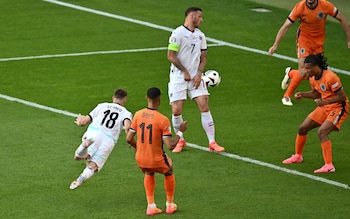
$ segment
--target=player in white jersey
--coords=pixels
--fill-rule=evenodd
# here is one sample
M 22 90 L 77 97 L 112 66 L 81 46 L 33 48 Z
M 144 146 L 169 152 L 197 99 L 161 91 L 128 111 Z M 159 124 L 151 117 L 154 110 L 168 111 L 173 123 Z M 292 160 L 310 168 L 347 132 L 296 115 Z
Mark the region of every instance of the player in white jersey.
M 125 132 L 127 133 L 131 124 L 132 114 L 124 107 L 127 97 L 127 92 L 122 89 L 117 89 L 112 97 L 113 103 L 100 103 L 86 116 L 79 115 L 76 119 L 75 123 L 80 126 L 83 126 L 90 123 L 87 130 L 82 137 L 82 142 L 75 152 L 74 159 L 77 160 L 86 160 L 86 167 L 76 180 L 73 181 L 70 185 L 70 189 L 74 189 L 80 186 L 85 181 L 93 176 L 95 172 L 100 171 L 104 165 L 118 140 L 120 134 L 124 125 Z
M 209 147 L 210 151 L 222 152 L 226 149 L 215 142 L 215 133 L 214 122 L 210 111 L 208 102 L 209 98 L 209 94 L 206 85 L 201 78 L 206 64 L 207 54 L 207 45 L 205 35 L 198 29 L 203 20 L 202 15 L 202 10 L 197 7 L 189 7 L 185 13 L 185 20 L 184 24 L 175 29 L 172 33 L 169 39 L 168 52 L 168 59 L 171 63 L 170 70 L 170 81 L 168 85 L 168 93 L 172 110 L 172 122 L 175 132 L 179 131 L 179 126 L 183 121 L 182 114 L 184 103 L 188 96 L 195 101 L 201 114 L 201 119 L 202 125 L 207 135 L 209 142 Z M 186 141 L 182 138 L 172 152 L 181 152 L 183 147 L 186 146 Z

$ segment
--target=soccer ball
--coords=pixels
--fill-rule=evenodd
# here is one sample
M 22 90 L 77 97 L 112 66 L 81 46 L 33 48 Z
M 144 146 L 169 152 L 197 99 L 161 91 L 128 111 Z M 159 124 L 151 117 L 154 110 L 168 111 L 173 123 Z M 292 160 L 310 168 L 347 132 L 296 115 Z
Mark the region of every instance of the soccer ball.
M 211 87 L 215 87 L 219 85 L 221 81 L 221 78 L 218 72 L 214 70 L 209 70 L 205 72 L 202 78 L 207 85 L 207 86 Z

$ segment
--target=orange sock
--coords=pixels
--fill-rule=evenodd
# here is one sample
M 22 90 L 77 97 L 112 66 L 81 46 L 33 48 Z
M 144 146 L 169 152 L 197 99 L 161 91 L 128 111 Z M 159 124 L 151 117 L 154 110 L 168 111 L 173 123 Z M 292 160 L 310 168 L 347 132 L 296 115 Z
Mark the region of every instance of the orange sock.
M 283 96 L 284 97 L 292 97 L 293 94 L 296 89 L 299 85 L 303 79 L 300 75 L 298 70 L 292 69 L 288 74 L 291 79 L 290 83 L 286 91 Z
M 305 144 L 307 139 L 307 135 L 303 135 L 297 134 L 297 136 L 295 142 L 295 153 L 301 155 L 302 155 L 302 154 L 304 147 Z
M 166 193 L 167 202 L 169 203 L 173 203 L 174 199 L 175 187 L 175 179 L 174 174 L 173 174 L 169 176 L 165 176 L 164 181 L 164 185 Z
M 323 142 L 321 143 L 322 151 L 323 156 L 325 164 L 332 164 L 332 145 L 331 141 L 327 140 L 329 141 Z
M 154 198 L 155 182 L 155 176 L 153 175 L 149 175 L 145 174 L 144 181 L 144 186 L 146 194 L 146 196 L 148 204 L 151 204 L 155 203 Z

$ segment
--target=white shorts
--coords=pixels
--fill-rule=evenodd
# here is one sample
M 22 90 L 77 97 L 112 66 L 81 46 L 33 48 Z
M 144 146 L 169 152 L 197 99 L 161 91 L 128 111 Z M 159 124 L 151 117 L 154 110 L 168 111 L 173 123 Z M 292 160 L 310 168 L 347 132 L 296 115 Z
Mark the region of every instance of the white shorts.
M 101 170 L 107 160 L 113 149 L 115 145 L 115 141 L 108 136 L 104 133 L 100 131 L 88 129 L 84 134 L 82 138 L 82 142 L 85 137 L 88 138 L 94 138 L 95 140 L 93 144 L 89 146 L 88 151 L 89 156 L 86 161 L 91 161 L 97 164 L 98 170 L 99 171 Z
M 208 96 L 209 94 L 208 89 L 207 91 L 207 86 L 205 85 L 203 80 L 201 80 L 201 83 L 197 89 L 193 86 L 193 80 L 189 81 L 180 82 L 169 82 L 168 85 L 168 92 L 170 103 L 171 103 L 178 100 L 186 100 L 188 95 L 190 99 L 193 99 L 199 96 Z

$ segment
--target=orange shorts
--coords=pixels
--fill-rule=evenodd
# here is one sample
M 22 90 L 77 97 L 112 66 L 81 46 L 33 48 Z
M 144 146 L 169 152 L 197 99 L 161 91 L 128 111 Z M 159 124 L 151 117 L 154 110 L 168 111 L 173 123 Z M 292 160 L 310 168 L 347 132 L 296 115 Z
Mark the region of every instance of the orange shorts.
M 324 51 L 324 47 L 323 45 L 319 45 L 312 41 L 312 40 L 307 39 L 303 38 L 305 39 L 297 39 L 297 49 L 296 47 L 297 58 L 306 58 L 308 55 L 313 54 L 323 53 Z
M 152 165 L 145 165 L 139 162 L 137 162 L 139 167 L 142 171 L 143 173 L 147 172 L 148 173 L 157 173 L 164 174 L 168 172 L 172 169 L 172 161 L 168 155 L 164 153 L 163 156 L 164 159 L 159 161 L 154 162 L 153 160 Z
M 308 117 L 317 123 L 321 124 L 326 121 L 330 122 L 339 130 L 341 126 L 345 120 L 348 116 L 349 106 L 347 103 L 346 106 L 337 107 L 321 106 L 317 107 L 314 111 L 309 114 Z

